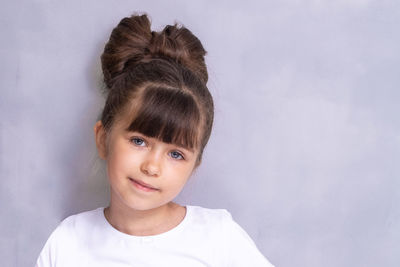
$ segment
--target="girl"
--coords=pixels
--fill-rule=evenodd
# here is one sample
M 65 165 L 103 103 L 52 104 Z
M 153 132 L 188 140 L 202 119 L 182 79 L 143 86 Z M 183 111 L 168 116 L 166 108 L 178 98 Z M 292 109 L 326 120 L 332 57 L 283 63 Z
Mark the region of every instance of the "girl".
M 123 19 L 113 31 L 101 57 L 104 80 L 108 94 L 101 118 L 94 126 L 95 139 L 99 156 L 106 162 L 111 195 L 109 206 L 69 216 L 51 234 L 37 260 L 37 267 L 121 266 L 172 266 L 176 267 L 213 266 L 268 267 L 272 266 L 260 252 L 249 236 L 232 218 L 231 214 L 225 209 L 210 209 L 192 205 L 182 206 L 173 202 L 195 169 L 201 162 L 203 150 L 210 136 L 213 120 L 213 100 L 206 86 L 208 76 L 204 58 L 206 52 L 201 43 L 187 28 L 168 25 L 160 32 L 151 31 L 150 22 L 146 15 L 134 15 Z

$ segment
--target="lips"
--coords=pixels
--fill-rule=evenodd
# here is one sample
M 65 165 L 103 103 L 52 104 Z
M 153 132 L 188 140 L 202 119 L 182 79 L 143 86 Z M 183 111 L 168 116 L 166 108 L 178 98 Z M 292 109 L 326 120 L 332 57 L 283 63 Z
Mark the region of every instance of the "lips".
M 135 185 L 136 186 L 143 190 L 147 191 L 151 191 L 158 190 L 158 189 L 149 184 L 143 182 L 139 180 L 134 180 L 136 179 L 129 178 Z

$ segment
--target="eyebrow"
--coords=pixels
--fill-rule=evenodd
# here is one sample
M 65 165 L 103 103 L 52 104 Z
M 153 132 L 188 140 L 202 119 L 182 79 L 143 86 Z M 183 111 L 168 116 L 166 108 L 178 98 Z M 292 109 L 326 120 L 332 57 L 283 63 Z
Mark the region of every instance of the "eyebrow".
M 182 148 L 192 153 L 195 153 L 194 149 L 187 146 L 177 144 L 173 143 L 167 143 L 173 145 L 174 145 L 178 147 Z
M 193 153 L 195 152 L 194 149 L 190 148 L 189 147 L 175 144 L 173 145 L 177 145 L 179 147 L 185 148 L 184 149 L 189 151 Z

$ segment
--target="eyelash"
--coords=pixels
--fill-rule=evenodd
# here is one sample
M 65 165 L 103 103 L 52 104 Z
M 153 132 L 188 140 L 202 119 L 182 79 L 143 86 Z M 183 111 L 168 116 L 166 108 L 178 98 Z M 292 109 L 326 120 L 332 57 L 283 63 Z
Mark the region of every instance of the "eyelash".
M 141 141 L 144 143 L 146 143 L 146 141 L 142 138 L 138 137 L 134 137 L 130 139 L 132 140 L 130 141 L 132 141 L 134 145 L 139 146 L 141 146 L 141 144 L 136 144 L 136 141 L 140 140 Z M 171 156 L 173 159 L 182 160 L 184 160 L 185 159 L 182 153 L 178 151 L 173 151 L 168 154 L 172 155 L 172 153 L 177 153 L 180 158 L 173 157 Z
M 145 140 L 141 138 L 137 137 L 133 137 L 132 139 L 131 137 L 131 141 L 135 144 L 133 145 L 141 146 L 137 144 L 136 143 L 137 140 L 141 140 L 141 141 L 145 142 Z
M 184 160 L 185 159 L 181 153 L 177 151 L 173 151 L 169 154 L 176 153 L 177 153 L 180 158 L 171 157 L 178 160 Z

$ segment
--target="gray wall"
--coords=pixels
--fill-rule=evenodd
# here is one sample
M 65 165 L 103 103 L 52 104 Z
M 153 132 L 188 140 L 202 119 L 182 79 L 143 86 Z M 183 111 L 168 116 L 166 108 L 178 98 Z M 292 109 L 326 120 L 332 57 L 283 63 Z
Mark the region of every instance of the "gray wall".
M 274 264 L 281 267 L 400 266 L 400 125 L 399 120 L 400 6 L 398 1 L 349 0 L 259 1 L 66 1 L 20 1 L 3 0 L 0 12 L 1 37 L 0 106 L 0 206 L 0 256 L 3 266 L 32 266 L 47 237 L 63 218 L 74 213 L 108 204 L 108 191 L 103 164 L 96 155 L 92 128 L 104 102 L 99 92 L 101 77 L 99 57 L 112 28 L 124 17 L 135 11 L 147 11 L 152 18 L 155 30 L 176 20 L 183 23 L 199 37 L 208 51 L 207 61 L 210 74 L 209 86 L 216 101 L 215 127 L 201 167 L 178 198 L 178 202 L 215 208 L 227 208 L 252 237 L 262 252 Z

